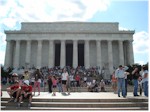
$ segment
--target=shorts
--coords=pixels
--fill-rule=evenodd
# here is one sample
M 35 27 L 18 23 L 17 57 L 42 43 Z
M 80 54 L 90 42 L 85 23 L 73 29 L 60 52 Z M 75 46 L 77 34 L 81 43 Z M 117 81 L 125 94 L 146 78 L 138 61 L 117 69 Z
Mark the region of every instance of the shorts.
M 21 95 L 23 98 L 24 99 L 29 99 L 30 96 L 32 96 L 32 94 L 28 94 L 26 98 L 23 93 L 22 95 L 21 93 Z
M 54 85 L 53 84 L 53 88 L 56 88 L 58 86 Z
M 75 86 L 80 87 L 79 81 L 75 81 L 77 82 L 77 85 Z
M 13 98 L 16 98 L 17 94 L 17 92 L 15 92 L 12 94 Z
M 62 80 L 62 84 L 66 85 L 67 80 L 66 82 L 66 80 Z
M 71 87 L 75 87 L 75 81 L 71 81 L 70 84 Z

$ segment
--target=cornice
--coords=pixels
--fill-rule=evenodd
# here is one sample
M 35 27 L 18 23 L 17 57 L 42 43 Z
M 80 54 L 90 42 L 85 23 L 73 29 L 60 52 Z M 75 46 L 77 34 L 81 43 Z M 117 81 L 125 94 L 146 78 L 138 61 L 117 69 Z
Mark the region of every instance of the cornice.
M 42 32 L 39 31 L 39 32 L 32 31 L 34 32 L 30 31 L 5 31 L 5 34 L 133 34 L 136 32 L 134 31 L 121 31 L 115 32 L 111 31 L 113 32 L 109 32 L 105 31 L 107 32 L 102 31 L 96 32 L 98 31 L 92 32 L 94 31 L 90 32 L 92 31 L 85 31 L 79 32 L 81 31 L 77 32 L 79 31 L 74 32 L 68 31 L 69 32 L 61 31 L 57 32 L 59 31 L 55 32 L 57 31 L 44 32 L 40 31 Z

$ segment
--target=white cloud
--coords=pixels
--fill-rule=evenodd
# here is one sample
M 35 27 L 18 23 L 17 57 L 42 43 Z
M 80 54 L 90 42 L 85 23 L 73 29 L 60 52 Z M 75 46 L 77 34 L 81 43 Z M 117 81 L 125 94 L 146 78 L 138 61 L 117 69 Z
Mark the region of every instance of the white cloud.
M 19 1 L 15 0 L 15 1 L 13 0 L 5 2 L 1 8 L 0 6 L 0 13 L 2 18 L 12 18 L 17 20 L 18 21 L 65 21 L 63 20 L 70 21 L 85 21 L 91 18 L 96 12 L 101 11 L 106 11 L 110 4 L 110 0 L 69 0 L 17 0 Z
M 142 32 L 138 32 L 133 35 L 133 39 L 134 39 L 133 45 L 134 53 L 147 53 L 148 55 L 149 49 L 149 40 L 148 33 L 144 31 L 140 31 Z
M 17 23 L 26 22 L 37 22 L 42 21 L 40 22 L 63 21 L 86 21 L 91 18 L 92 18 L 95 13 L 103 11 L 106 11 L 110 4 L 110 0 L 1 0 L 0 3 L 0 49 L 0 53 L 1 57 L 0 59 L 0 63 L 4 64 L 5 51 L 6 43 L 5 41 L 6 37 L 4 33 L 3 33 L 6 28 L 11 30 L 17 29 Z
M 4 64 L 5 55 L 5 51 L 0 51 L 0 56 L 1 56 L 0 60 L 0 64 Z

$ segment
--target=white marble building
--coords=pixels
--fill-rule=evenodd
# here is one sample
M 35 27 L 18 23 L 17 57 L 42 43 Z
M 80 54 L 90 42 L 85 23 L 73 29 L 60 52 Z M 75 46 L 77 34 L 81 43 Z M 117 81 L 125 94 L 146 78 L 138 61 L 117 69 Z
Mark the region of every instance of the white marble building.
M 113 67 L 118 67 L 118 65 L 125 65 L 134 63 L 133 48 L 132 44 L 134 31 L 119 31 L 119 23 L 115 22 L 108 22 L 104 23 L 98 22 L 23 22 L 20 30 L 9 31 L 5 31 L 7 44 L 6 50 L 5 61 L 5 67 L 19 67 L 28 65 L 29 68 L 33 66 L 38 67 L 47 66 L 51 67 L 55 66 L 59 66 L 63 67 L 67 65 L 75 67 L 79 65 L 84 66 L 87 68 L 91 66 L 98 66 L 107 68 L 111 72 L 113 71 Z

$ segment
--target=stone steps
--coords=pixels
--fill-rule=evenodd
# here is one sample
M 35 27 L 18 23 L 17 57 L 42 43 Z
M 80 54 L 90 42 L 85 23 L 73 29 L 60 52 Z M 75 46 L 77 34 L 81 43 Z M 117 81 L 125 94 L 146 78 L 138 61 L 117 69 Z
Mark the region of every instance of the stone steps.
M 136 97 L 130 98 L 115 98 L 111 99 L 103 98 L 92 99 L 88 98 L 85 99 L 81 98 L 76 99 L 68 98 L 67 97 L 62 99 L 60 98 L 54 97 L 56 98 L 40 98 L 34 97 L 32 103 L 31 107 L 29 108 L 27 107 L 28 103 L 27 101 L 24 101 L 24 103 L 21 103 L 21 107 L 19 108 L 17 108 L 17 103 L 11 102 L 8 103 L 9 98 L 7 97 L 2 97 L 1 100 L 1 110 L 148 110 L 148 98 L 134 98 Z
M 77 108 L 67 107 L 69 108 L 63 107 L 29 107 L 31 108 L 23 107 L 18 108 L 10 107 L 5 108 L 7 107 L 5 106 L 1 106 L 1 110 L 26 110 L 26 111 L 30 110 L 28 111 L 33 110 L 39 110 L 37 111 L 42 110 L 40 111 L 44 110 L 42 111 L 51 110 L 59 110 L 60 112 L 60 110 L 64 111 L 68 111 L 71 110 L 69 111 L 77 110 L 81 110 L 79 111 L 83 110 L 86 111 L 84 110 L 89 111 L 94 111 L 92 110 L 97 111 L 108 110 L 106 111 L 111 110 L 109 111 L 114 110 L 148 110 L 148 107 L 120 107 L 116 108 L 118 107 L 108 108 L 109 107 L 105 108 L 86 108 L 88 107 L 84 108 L 79 108 L 75 107 Z

